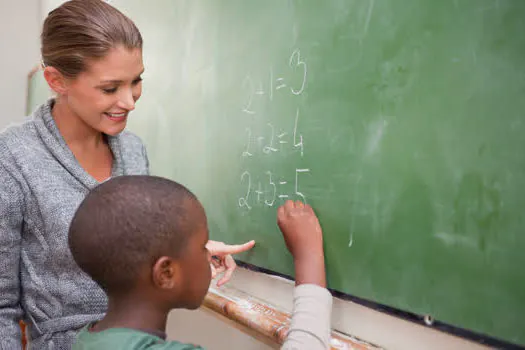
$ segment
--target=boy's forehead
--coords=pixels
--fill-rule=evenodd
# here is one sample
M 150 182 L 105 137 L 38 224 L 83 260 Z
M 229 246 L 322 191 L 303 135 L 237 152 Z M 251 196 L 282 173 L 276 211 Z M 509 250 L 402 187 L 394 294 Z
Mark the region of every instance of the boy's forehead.
M 199 222 L 192 225 L 194 229 L 190 232 L 188 232 L 189 235 L 188 240 L 188 244 L 194 247 L 194 249 L 199 249 L 208 242 L 209 238 L 208 228 L 206 222 L 199 221 Z
M 205 237 L 204 237 L 207 242 L 209 234 L 208 227 L 207 217 L 205 211 L 205 210 L 201 203 L 197 200 L 197 202 L 200 208 L 198 215 L 197 213 L 196 221 L 197 219 L 199 224 L 198 226 L 200 227 L 199 231 L 202 231 Z
M 185 202 L 185 206 L 186 204 L 188 208 L 191 208 L 192 214 L 196 216 L 198 216 L 199 220 L 205 221 L 207 220 L 205 211 L 204 207 L 201 202 L 197 199 L 196 198 L 188 197 Z
M 207 221 L 207 217 L 203 206 L 198 199 L 193 198 L 189 197 L 184 201 L 184 205 L 187 217 L 186 220 L 190 220 L 196 228 L 197 226 L 199 230 L 204 230 L 207 234 L 208 228 Z

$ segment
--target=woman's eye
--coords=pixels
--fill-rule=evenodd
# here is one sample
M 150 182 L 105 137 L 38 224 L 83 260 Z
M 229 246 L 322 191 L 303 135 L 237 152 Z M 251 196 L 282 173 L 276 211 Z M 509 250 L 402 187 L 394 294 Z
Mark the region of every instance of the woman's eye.
M 108 94 L 112 94 L 116 92 L 117 90 L 116 86 L 115 88 L 104 88 L 102 89 L 104 93 Z
M 134 85 L 138 85 L 136 84 L 140 83 L 143 79 L 140 77 L 136 79 L 132 82 L 133 84 Z

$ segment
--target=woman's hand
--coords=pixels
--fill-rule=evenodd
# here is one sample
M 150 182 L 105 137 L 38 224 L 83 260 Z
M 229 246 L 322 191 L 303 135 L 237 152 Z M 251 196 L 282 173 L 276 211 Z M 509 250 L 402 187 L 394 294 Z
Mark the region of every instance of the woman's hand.
M 212 278 L 215 278 L 219 273 L 224 273 L 224 276 L 217 282 L 217 286 L 220 287 L 229 281 L 236 267 L 236 264 L 231 254 L 237 254 L 251 249 L 255 245 L 255 241 L 251 241 L 240 245 L 228 245 L 222 242 L 209 240 L 206 245 L 206 246 L 212 257 L 211 267 L 212 271 Z

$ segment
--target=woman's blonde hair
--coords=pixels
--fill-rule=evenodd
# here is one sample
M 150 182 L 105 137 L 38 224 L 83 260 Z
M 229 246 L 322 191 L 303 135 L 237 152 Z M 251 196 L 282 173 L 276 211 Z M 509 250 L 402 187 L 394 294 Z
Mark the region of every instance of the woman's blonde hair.
M 143 42 L 141 34 L 131 19 L 112 6 L 101 0 L 70 0 L 49 13 L 44 22 L 41 38 L 42 65 L 54 67 L 68 78 L 74 78 L 87 69 L 87 61 L 100 59 L 106 56 L 111 49 L 122 46 L 128 49 L 142 49 Z

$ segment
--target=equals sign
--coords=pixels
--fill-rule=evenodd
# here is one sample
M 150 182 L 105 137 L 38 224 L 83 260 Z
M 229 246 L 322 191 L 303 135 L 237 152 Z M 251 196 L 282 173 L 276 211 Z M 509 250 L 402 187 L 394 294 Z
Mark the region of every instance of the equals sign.
M 280 139 L 288 134 L 286 133 L 288 132 L 284 132 L 279 135 L 278 136 L 279 140 Z M 279 143 L 282 144 L 288 143 L 288 142 L 284 140 L 280 140 Z

